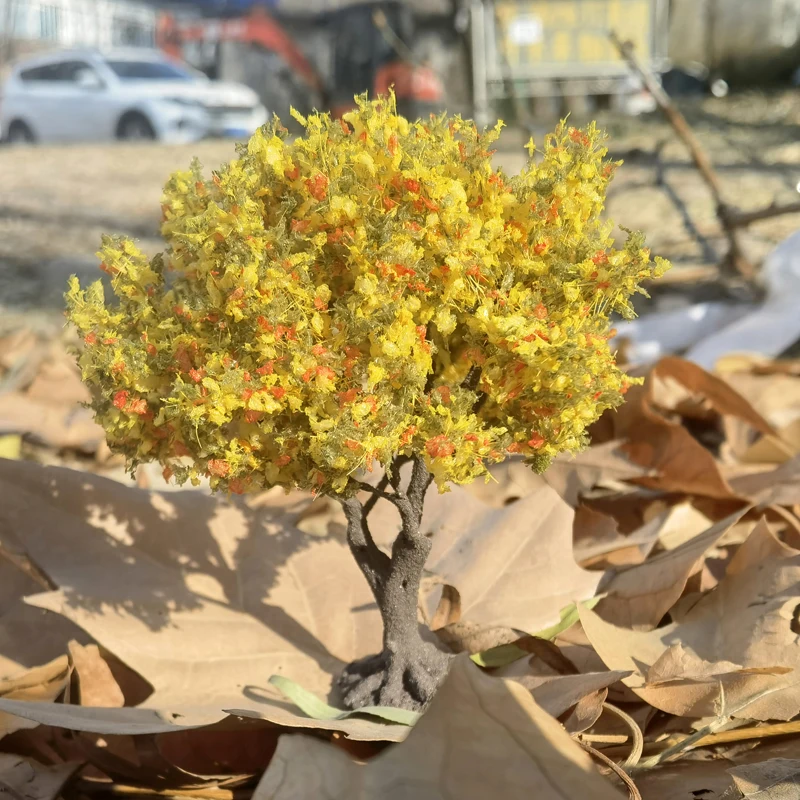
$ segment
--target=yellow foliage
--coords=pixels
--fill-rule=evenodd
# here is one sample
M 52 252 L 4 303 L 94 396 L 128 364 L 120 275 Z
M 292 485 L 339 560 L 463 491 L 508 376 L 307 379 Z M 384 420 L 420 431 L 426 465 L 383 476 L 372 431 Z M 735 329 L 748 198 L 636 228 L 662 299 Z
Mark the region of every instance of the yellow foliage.
M 652 261 L 640 235 L 631 234 L 622 251 L 611 248 L 610 225 L 599 217 L 613 170 L 594 125 L 583 131 L 561 125 L 515 178 L 492 168 L 490 148 L 502 125 L 481 134 L 469 120 L 441 117 L 413 124 L 396 115 L 393 97 L 370 102 L 361 97 L 357 110 L 338 122 L 321 113 L 304 120 L 306 135 L 290 143 L 278 121 L 257 132 L 236 159 L 205 180 L 198 164 L 173 176 L 164 189 L 162 231 L 169 249 L 149 261 L 129 240 L 105 237 L 100 255 L 117 299 L 107 305 L 99 281 L 83 291 L 73 277 L 67 294 L 69 317 L 85 338 L 80 363 L 111 448 L 126 455 L 131 465 L 156 459 L 180 483 L 208 474 L 213 487 L 240 493 L 276 485 L 349 493 L 356 472 L 389 463 L 398 453 L 423 455 L 439 486 L 469 482 L 510 453 L 523 453 L 541 470 L 556 453 L 580 449 L 585 430 L 605 409 L 619 405 L 628 381 L 615 364 L 607 342 L 609 313 L 632 314 L 629 299 L 643 280 L 662 273 L 667 264 Z

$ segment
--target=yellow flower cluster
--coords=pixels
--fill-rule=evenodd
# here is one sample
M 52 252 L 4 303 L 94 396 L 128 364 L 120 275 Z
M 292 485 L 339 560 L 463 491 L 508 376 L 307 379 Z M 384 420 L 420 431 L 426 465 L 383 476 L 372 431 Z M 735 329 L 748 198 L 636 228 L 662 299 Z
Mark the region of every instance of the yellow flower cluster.
M 393 97 L 369 102 L 361 97 L 357 110 L 336 121 L 323 114 L 301 118 L 306 134 L 291 143 L 279 121 L 257 132 L 236 159 L 205 180 L 198 165 L 174 175 L 165 188 L 162 231 L 169 249 L 149 261 L 129 240 L 105 238 L 100 256 L 118 300 L 107 306 L 100 281 L 83 291 L 73 277 L 67 295 L 68 315 L 85 339 L 79 364 L 94 395 L 93 407 L 113 449 L 126 455 L 131 466 L 156 459 L 180 483 L 208 474 L 213 487 L 238 493 L 278 485 L 349 493 L 353 476 L 402 454 L 422 454 L 439 485 L 469 482 L 510 453 L 524 454 L 541 470 L 556 453 L 580 449 L 585 427 L 620 401 L 627 384 L 608 347 L 609 312 L 631 313 L 629 298 L 643 280 L 663 272 L 665 262 L 652 262 L 640 236 L 632 234 L 623 250 L 611 249 L 611 224 L 599 218 L 613 169 L 594 126 L 583 131 L 561 125 L 524 169 L 514 178 L 492 168 L 490 149 L 502 125 L 481 134 L 470 121 L 444 116 L 414 123 L 396 115 Z

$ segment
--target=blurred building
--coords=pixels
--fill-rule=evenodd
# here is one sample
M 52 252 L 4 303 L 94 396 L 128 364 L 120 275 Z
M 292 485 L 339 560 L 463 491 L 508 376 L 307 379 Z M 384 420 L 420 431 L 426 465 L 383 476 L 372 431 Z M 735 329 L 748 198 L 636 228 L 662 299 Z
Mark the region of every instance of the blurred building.
M 715 75 L 740 84 L 769 81 L 787 77 L 800 63 L 800 0 L 671 0 L 670 17 L 669 52 L 670 60 L 678 66 L 685 67 L 694 64 L 702 65 Z
M 0 56 L 8 57 L 45 48 L 84 46 L 104 48 L 119 46 L 154 46 L 157 10 L 151 5 L 133 0 L 0 0 Z

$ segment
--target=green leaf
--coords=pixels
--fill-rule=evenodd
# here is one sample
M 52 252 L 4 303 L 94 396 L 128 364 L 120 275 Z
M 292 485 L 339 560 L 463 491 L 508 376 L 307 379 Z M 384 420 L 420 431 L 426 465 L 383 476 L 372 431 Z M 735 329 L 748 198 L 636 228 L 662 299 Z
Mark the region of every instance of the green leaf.
M 471 660 L 479 666 L 486 668 L 495 668 L 504 666 L 526 656 L 529 652 L 513 643 L 509 643 L 472 655 Z M 545 640 L 552 640 L 575 624 L 579 620 L 578 606 L 575 602 L 559 611 L 560 618 L 559 622 L 532 635 Z M 593 609 L 605 595 L 601 594 L 580 603 L 584 608 Z
M 534 634 L 539 638 L 551 640 L 567 630 L 579 620 L 578 606 L 575 602 L 560 611 L 560 618 L 559 622 Z M 590 610 L 594 608 L 597 604 L 605 595 L 597 595 L 597 596 L 581 602 L 581 606 Z
M 495 647 L 485 651 L 472 655 L 471 660 L 479 666 L 486 668 L 494 668 L 504 666 L 530 654 L 515 644 L 511 643 Z
M 364 715 L 376 717 L 386 722 L 409 726 L 413 726 L 420 717 L 419 713 L 399 708 L 370 706 L 351 711 L 342 710 L 329 705 L 313 694 L 292 680 L 283 676 L 273 675 L 268 681 L 310 718 L 324 720 L 343 720 L 355 715 Z

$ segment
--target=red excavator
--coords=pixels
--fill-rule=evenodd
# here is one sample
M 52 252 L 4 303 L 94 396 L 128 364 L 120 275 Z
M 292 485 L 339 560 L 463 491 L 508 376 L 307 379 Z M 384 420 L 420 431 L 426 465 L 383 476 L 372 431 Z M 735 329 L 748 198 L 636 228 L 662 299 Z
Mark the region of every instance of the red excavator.
M 444 109 L 444 88 L 434 70 L 415 59 L 412 49 L 413 19 L 408 7 L 397 0 L 386 2 L 358 4 L 303 19 L 300 28 L 308 42 L 306 51 L 296 42 L 301 34 L 289 35 L 288 28 L 299 28 L 289 20 L 281 21 L 264 8 L 255 7 L 247 15 L 234 18 L 210 18 L 180 19 L 166 12 L 161 16 L 157 34 L 157 45 L 167 54 L 184 61 L 214 78 L 242 82 L 252 87 L 259 95 L 265 106 L 286 118 L 290 104 L 305 114 L 313 108 L 324 108 L 337 117 L 354 107 L 353 97 L 366 91 L 372 96 L 385 93 L 394 86 L 400 113 L 415 118 Z M 330 55 L 325 64 L 320 57 L 321 52 Z

